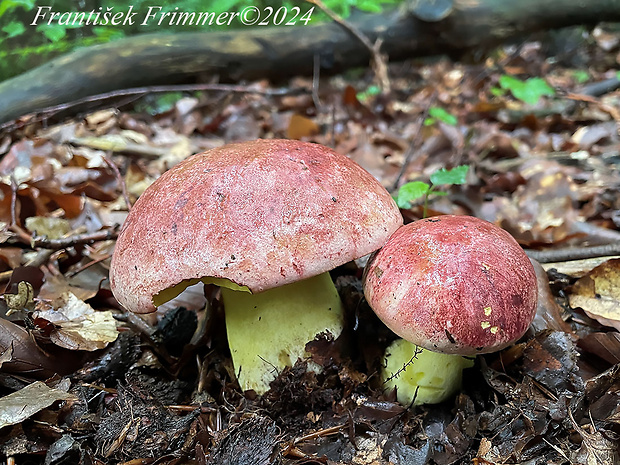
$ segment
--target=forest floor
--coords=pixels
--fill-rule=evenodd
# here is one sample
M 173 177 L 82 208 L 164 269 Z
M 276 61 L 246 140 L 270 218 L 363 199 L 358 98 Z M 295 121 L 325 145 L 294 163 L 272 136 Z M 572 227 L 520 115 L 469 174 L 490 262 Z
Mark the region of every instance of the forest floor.
M 389 64 L 390 95 L 379 93 L 368 68 L 318 80 L 299 77 L 278 85 L 265 81 L 239 84 L 230 89 L 147 96 L 119 107 L 105 108 L 58 121 L 20 122 L 0 134 L 0 239 L 0 275 L 4 289 L 0 322 L 0 454 L 16 463 L 249 464 L 304 463 L 335 464 L 620 464 L 620 167 L 620 34 L 600 27 L 588 32 L 577 28 L 489 51 L 482 61 L 469 57 L 416 60 Z M 373 314 L 361 295 L 361 270 L 353 263 L 332 272 L 346 310 L 346 332 L 335 342 L 315 341 L 307 349 L 323 368 L 320 374 L 305 371 L 305 361 L 281 372 L 264 397 L 242 392 L 235 379 L 217 294 L 210 299 L 212 312 L 205 316 L 203 291 L 188 292 L 144 318 L 125 313 L 110 293 L 108 271 L 116 236 L 131 204 L 160 174 L 189 155 L 230 142 L 259 138 L 292 138 L 321 143 L 351 157 L 395 194 L 406 181 L 425 181 L 438 169 L 469 165 L 466 184 L 439 187 L 448 194 L 429 198 L 429 214 L 468 214 L 491 221 L 509 231 L 544 266 L 539 271 L 540 300 L 536 319 L 521 342 L 500 352 L 476 357 L 475 367 L 465 370 L 462 392 L 441 405 L 401 406 L 379 380 L 383 350 L 395 337 Z M 422 217 L 420 200 L 401 210 L 407 223 Z

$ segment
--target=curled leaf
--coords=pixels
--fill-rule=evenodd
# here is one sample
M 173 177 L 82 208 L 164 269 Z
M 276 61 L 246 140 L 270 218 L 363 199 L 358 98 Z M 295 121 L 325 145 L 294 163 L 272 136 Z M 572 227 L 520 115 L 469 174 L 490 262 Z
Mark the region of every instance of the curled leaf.
M 50 388 L 43 382 L 37 381 L 16 392 L 0 398 L 0 428 L 22 422 L 38 412 L 48 407 L 57 401 L 75 399 L 75 396 L 60 390 Z
M 572 293 L 569 297 L 569 302 L 572 307 L 581 307 L 587 315 L 604 325 L 613 327 L 620 330 L 620 259 L 611 259 L 596 267 L 589 273 L 581 278 L 573 285 Z

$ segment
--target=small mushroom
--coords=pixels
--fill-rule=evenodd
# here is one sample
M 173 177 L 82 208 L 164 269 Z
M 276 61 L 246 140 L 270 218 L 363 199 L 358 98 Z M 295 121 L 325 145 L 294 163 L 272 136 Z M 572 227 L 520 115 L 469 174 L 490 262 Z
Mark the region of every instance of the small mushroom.
M 537 282 L 533 266 L 523 250 L 509 233 L 490 223 L 473 217 L 448 215 L 424 219 L 405 225 L 393 234 L 383 248 L 368 261 L 364 277 L 364 290 L 367 301 L 381 320 L 395 333 L 410 343 L 438 353 L 467 356 L 498 351 L 512 344 L 524 335 L 535 315 L 537 300 Z M 439 379 L 461 379 L 445 373 L 439 369 L 440 362 L 430 362 L 424 376 L 435 376 Z M 415 349 L 388 348 L 388 352 L 408 353 Z M 390 368 L 400 363 L 405 364 L 411 357 L 401 361 L 391 357 Z M 454 391 L 444 387 L 445 392 Z M 431 369 L 434 363 L 437 369 Z
M 221 286 L 229 345 L 241 388 L 264 394 L 279 370 L 306 356 L 305 345 L 323 332 L 336 339 L 342 331 L 342 305 L 328 272 L 338 266 L 377 250 L 403 222 L 394 200 L 377 180 L 348 158 L 320 145 L 289 140 L 258 140 L 223 146 L 188 158 L 165 173 L 143 193 L 130 212 L 119 235 L 110 269 L 110 284 L 115 297 L 126 309 L 138 313 L 147 313 L 181 293 L 185 288 L 200 281 Z

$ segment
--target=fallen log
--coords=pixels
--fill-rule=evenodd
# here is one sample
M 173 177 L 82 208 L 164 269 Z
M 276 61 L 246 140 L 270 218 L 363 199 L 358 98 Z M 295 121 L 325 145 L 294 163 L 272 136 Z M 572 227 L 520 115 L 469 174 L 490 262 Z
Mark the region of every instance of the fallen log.
M 250 79 L 261 77 L 277 78 L 311 73 L 318 55 L 322 72 L 336 72 L 348 68 L 367 65 L 369 61 L 369 50 L 347 30 L 334 23 L 306 26 L 241 29 L 219 32 L 138 35 L 105 44 L 79 49 L 0 84 L 0 123 L 13 120 L 25 114 L 87 96 L 131 87 L 177 83 L 216 74 L 224 81 Z M 380 14 L 355 14 L 349 21 L 373 42 L 379 38 L 383 40 L 382 50 L 392 60 L 465 50 L 474 47 L 492 45 L 523 34 L 581 24 L 591 25 L 601 21 L 620 21 L 620 0 L 521 0 L 514 3 L 501 0 L 456 0 L 445 18 L 435 22 L 422 21 L 406 8 Z

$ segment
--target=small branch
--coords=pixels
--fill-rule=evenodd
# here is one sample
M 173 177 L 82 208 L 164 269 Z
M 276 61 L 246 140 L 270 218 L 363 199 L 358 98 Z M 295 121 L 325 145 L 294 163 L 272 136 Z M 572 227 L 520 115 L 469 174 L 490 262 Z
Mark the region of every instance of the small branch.
M 423 349 L 421 347 L 415 346 L 414 354 L 413 355 L 399 370 L 394 373 L 391 374 L 384 382 L 384 384 L 394 379 L 399 378 L 397 377 L 406 370 L 417 358 L 420 353 L 422 353 Z
M 75 270 L 69 273 L 67 273 L 67 277 L 73 277 L 75 276 L 86 269 L 98 263 L 100 263 L 106 260 L 112 256 L 112 254 L 108 253 L 81 266 Z
M 32 237 L 29 243 L 32 247 L 57 250 L 84 244 L 91 244 L 95 242 L 107 240 L 116 239 L 118 235 L 118 227 L 111 228 L 113 229 L 102 230 L 91 233 L 79 234 L 58 239 L 47 239 L 43 237 Z
M 576 260 L 606 256 L 620 255 L 620 242 L 598 246 L 584 247 L 577 247 L 562 249 L 555 249 L 539 251 L 533 250 L 526 250 L 527 255 L 541 263 L 559 262 Z
M 405 155 L 405 159 L 401 168 L 393 184 L 392 191 L 397 191 L 401 180 L 405 173 L 418 147 L 418 143 L 422 132 L 421 130 L 425 120 L 428 118 L 430 107 L 432 107 L 437 97 L 437 92 L 434 92 L 429 99 L 425 108 L 419 119 L 417 126 L 415 129 L 415 134 L 408 147 Z
M 29 233 L 22 228 L 17 224 L 17 194 L 19 187 L 14 177 L 11 175 L 11 201 L 10 208 L 11 222 L 7 229 L 15 234 L 16 234 L 18 240 L 25 243 L 29 244 L 32 238 Z
M 81 105 L 123 97 L 138 96 L 142 96 L 154 93 L 177 92 L 210 91 L 217 91 L 235 93 L 250 93 L 267 96 L 279 96 L 294 95 L 305 92 L 304 88 L 291 90 L 286 88 L 261 90 L 249 86 L 218 84 L 195 84 L 193 85 L 172 85 L 148 86 L 117 90 L 94 95 L 74 100 L 66 103 L 44 108 L 32 114 L 29 118 L 9 121 L 0 125 L 0 132 L 8 132 L 24 125 L 36 123 L 44 120 L 58 113 Z
M 17 203 L 17 196 L 18 186 L 14 177 L 15 176 L 11 176 L 11 203 L 10 208 L 11 218 L 11 222 L 10 227 L 17 226 L 17 217 L 16 213 Z
M 111 159 L 107 157 L 103 157 L 105 162 L 112 170 L 119 186 L 121 190 L 123 197 L 127 207 L 127 210 L 130 211 L 132 206 L 131 202 L 128 195 L 126 185 L 124 180 L 117 166 Z
M 312 96 L 314 104 L 319 112 L 322 106 L 319 95 L 320 71 L 320 55 L 315 53 L 314 60 L 312 86 Z
M 372 66 L 374 70 L 384 93 L 390 93 L 390 84 L 385 56 L 380 51 L 383 41 L 380 37 L 373 45 L 368 37 L 352 24 L 346 21 L 335 12 L 328 7 L 320 0 L 306 0 L 307 2 L 315 5 L 331 18 L 335 22 L 349 32 L 363 44 L 367 48 L 371 55 Z
M 345 425 L 339 425 L 320 430 L 295 439 L 293 440 L 293 444 L 297 444 L 301 442 L 310 440 L 315 439 L 319 437 L 322 437 L 335 434 L 339 432 L 347 427 L 346 423 Z

